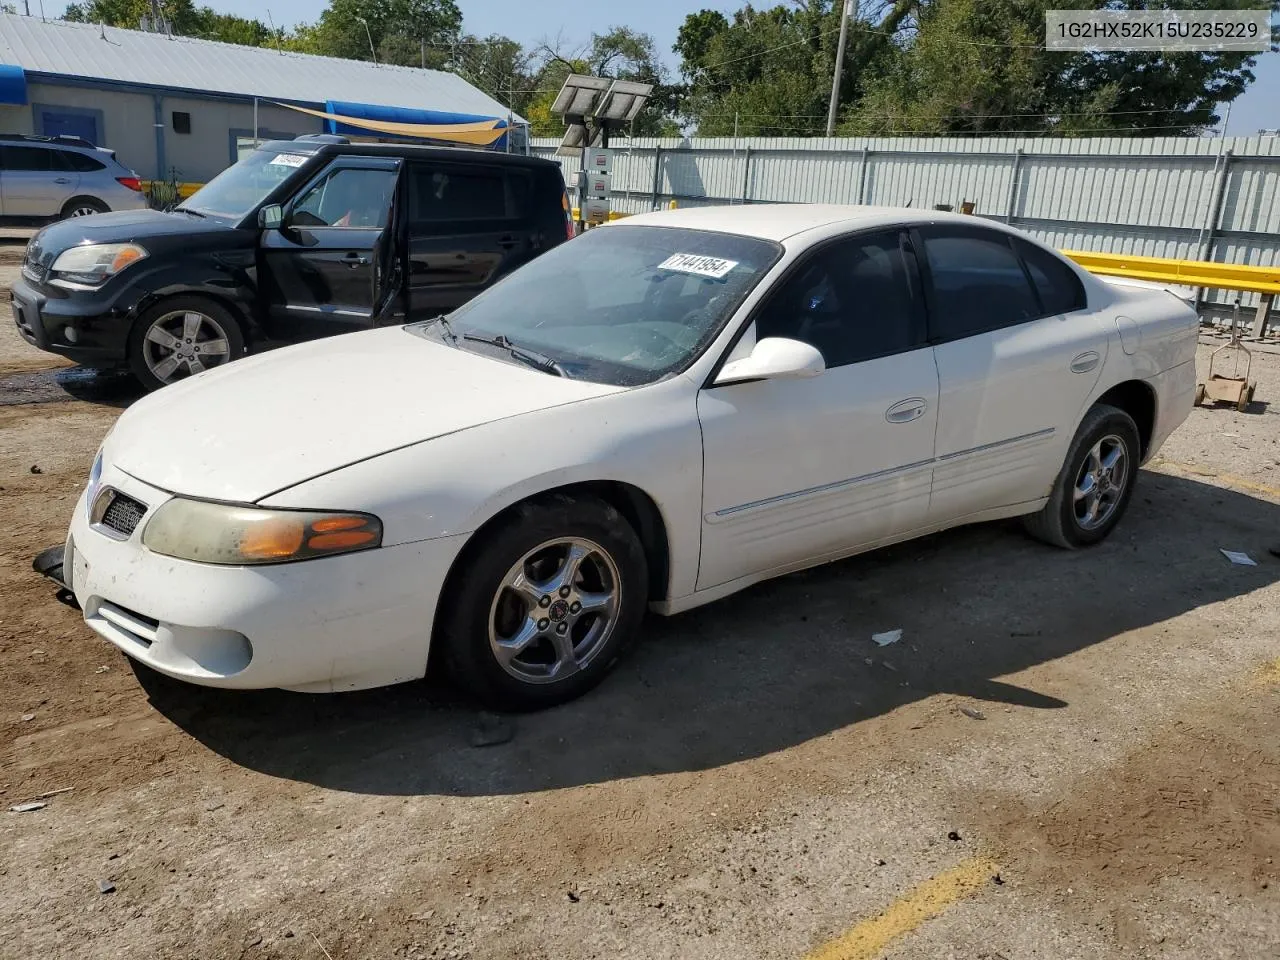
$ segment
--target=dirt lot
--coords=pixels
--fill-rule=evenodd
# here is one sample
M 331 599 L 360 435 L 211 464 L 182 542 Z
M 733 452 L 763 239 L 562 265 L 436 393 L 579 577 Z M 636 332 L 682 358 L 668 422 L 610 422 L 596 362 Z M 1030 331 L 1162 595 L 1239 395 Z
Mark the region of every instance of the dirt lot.
M 32 555 L 60 538 L 96 445 L 129 393 L 47 373 L 61 364 L 18 341 L 6 319 L 0 334 L 0 596 L 0 958 L 782 958 L 1159 958 L 1280 957 L 1280 562 L 1266 552 L 1280 537 L 1280 416 L 1280 355 L 1267 351 L 1255 364 L 1259 401 L 1251 411 L 1197 410 L 1146 473 L 1124 524 L 1102 548 L 1070 554 L 1028 543 L 1013 524 L 965 529 L 787 578 L 673 620 L 651 619 L 644 644 L 597 693 L 559 710 L 509 721 L 486 717 L 433 683 L 333 697 L 222 693 L 144 681 L 30 570 Z M 8 807 L 64 787 L 38 812 L 10 813 Z M 869 634 L 901 627 L 902 642 L 879 649 Z M 1230 565 L 1218 548 L 1248 551 L 1258 566 Z M 0 249 L 0 288 L 16 271 Z

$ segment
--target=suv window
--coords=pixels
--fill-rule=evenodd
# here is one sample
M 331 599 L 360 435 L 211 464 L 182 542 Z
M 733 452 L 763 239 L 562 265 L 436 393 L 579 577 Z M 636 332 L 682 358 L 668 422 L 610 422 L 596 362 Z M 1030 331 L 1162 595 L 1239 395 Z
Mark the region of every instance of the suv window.
M 1027 276 L 1006 235 L 978 228 L 937 226 L 922 229 L 932 291 L 931 318 L 934 339 L 942 341 L 954 340 L 1036 319 L 1043 314 Z
M 502 219 L 509 218 L 505 178 L 500 170 L 481 168 L 477 169 L 413 162 L 409 168 L 409 202 L 410 220 L 414 222 L 430 222 Z
M 308 190 L 293 207 L 290 223 L 299 226 L 325 226 L 349 228 L 383 229 L 387 222 L 397 175 L 396 171 L 352 168 L 339 168 L 332 171 Z
M 92 172 L 104 169 L 106 165 L 94 158 L 85 154 L 72 151 L 56 151 L 59 159 L 71 170 L 77 172 Z
M 1016 240 L 1015 244 L 1030 274 L 1045 315 L 1063 314 L 1087 308 L 1087 299 L 1083 285 L 1070 266 L 1054 255 L 1021 240 Z
M 773 293 L 757 320 L 757 338 L 787 337 L 811 344 L 821 352 L 827 367 L 836 367 L 905 351 L 920 345 L 924 341 L 918 302 L 912 293 L 907 256 L 899 231 L 853 236 L 828 245 L 802 265 Z
M 39 147 L 13 146 L 0 146 L 0 168 L 13 171 L 31 171 L 46 172 L 62 168 L 53 166 L 52 159 L 53 151 Z

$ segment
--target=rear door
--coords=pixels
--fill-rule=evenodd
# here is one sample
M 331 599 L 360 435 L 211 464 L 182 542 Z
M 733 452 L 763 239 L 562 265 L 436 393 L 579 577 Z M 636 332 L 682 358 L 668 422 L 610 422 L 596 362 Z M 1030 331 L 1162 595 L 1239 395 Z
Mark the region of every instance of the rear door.
M 268 335 L 280 339 L 309 339 L 375 326 L 395 287 L 393 209 L 399 185 L 400 158 L 339 157 L 302 188 L 285 208 L 283 225 L 278 229 L 264 229 L 260 244 L 260 279 Z
M 937 455 L 930 506 L 930 519 L 946 523 L 987 510 L 1035 500 L 1047 495 L 1106 358 L 1107 330 L 1088 307 L 1084 290 L 1071 268 L 1051 254 L 1006 233 L 975 226 L 947 224 L 921 228 L 932 340 L 940 379 Z
M 9 217 L 51 218 L 59 215 L 67 201 L 75 195 L 79 177 L 62 158 L 61 152 L 44 146 L 0 144 L 0 212 Z
M 411 160 L 407 162 L 408 275 L 407 282 L 410 317 L 426 317 L 453 310 L 540 252 L 547 241 L 535 221 L 532 207 L 535 185 L 531 170 L 513 166 Z

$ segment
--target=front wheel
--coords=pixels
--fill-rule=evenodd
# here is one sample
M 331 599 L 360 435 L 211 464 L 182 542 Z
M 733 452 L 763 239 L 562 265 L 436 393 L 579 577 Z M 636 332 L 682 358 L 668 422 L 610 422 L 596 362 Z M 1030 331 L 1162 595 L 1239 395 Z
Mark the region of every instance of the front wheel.
M 162 302 L 143 314 L 133 327 L 128 348 L 129 365 L 134 374 L 147 390 L 154 390 L 208 369 L 239 359 L 245 352 L 244 336 L 239 325 L 229 311 L 216 302 L 200 297 L 181 297 Z
M 1134 420 L 1125 411 L 1099 403 L 1091 408 L 1078 429 L 1061 470 L 1054 483 L 1049 501 L 1041 511 L 1026 518 L 1024 522 L 1029 533 L 1038 539 L 1066 549 L 1073 549 L 1098 543 L 1108 535 L 1119 521 L 1131 498 L 1141 458 L 1140 438 Z
M 640 540 L 628 522 L 612 507 L 596 498 L 555 495 L 522 504 L 466 551 L 445 587 L 437 635 L 453 679 L 492 709 L 504 710 L 539 709 L 572 700 L 598 684 L 638 633 L 648 597 L 647 563 Z

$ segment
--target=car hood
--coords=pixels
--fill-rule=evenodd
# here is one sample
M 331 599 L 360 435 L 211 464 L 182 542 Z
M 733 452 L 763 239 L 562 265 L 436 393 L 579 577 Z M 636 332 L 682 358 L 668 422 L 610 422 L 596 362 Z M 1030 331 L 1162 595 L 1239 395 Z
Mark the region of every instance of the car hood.
M 622 388 L 567 379 L 456 348 L 392 327 L 326 339 L 257 355 L 164 388 L 137 402 L 120 417 L 104 448 L 104 459 L 137 479 L 170 492 L 200 498 L 248 503 L 343 466 L 432 438 L 537 410 L 618 392 Z
M 233 227 L 225 221 L 147 209 L 142 210 L 113 212 L 87 217 L 70 218 L 44 227 L 32 238 L 27 251 L 28 261 L 37 266 L 48 267 L 58 254 L 74 246 L 89 243 L 144 242 L 151 238 L 180 235 L 194 236 L 232 231 Z

